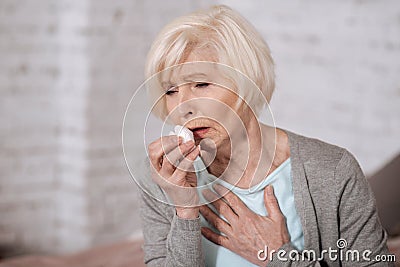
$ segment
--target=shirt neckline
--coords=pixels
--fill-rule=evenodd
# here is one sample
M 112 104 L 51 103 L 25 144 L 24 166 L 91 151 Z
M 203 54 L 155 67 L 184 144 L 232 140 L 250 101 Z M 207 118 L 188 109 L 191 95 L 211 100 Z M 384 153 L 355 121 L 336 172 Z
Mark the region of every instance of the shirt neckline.
M 264 189 L 267 185 L 271 183 L 276 176 L 291 162 L 291 158 L 289 157 L 267 176 L 259 183 L 249 188 L 240 188 L 225 181 L 216 177 L 208 172 L 201 158 L 198 158 L 201 163 L 199 164 L 203 165 L 200 172 L 202 172 L 209 176 L 212 176 L 213 183 L 217 183 L 227 188 L 233 192 L 237 194 L 246 195 L 252 194 L 256 192 Z

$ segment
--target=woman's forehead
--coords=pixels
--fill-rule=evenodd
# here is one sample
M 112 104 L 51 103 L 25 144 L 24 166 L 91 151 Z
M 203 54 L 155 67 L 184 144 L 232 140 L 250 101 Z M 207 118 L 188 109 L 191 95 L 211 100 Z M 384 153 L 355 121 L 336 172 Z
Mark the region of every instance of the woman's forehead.
M 179 61 L 170 66 L 167 65 L 163 71 L 163 79 L 167 77 L 167 80 L 175 80 L 184 79 L 184 80 L 196 78 L 207 78 L 211 79 L 215 70 L 215 66 L 214 64 L 218 62 L 217 50 L 209 45 L 204 45 L 200 46 L 196 46 L 185 52 L 183 56 L 179 60 Z M 200 64 L 197 62 L 209 62 L 209 64 Z M 175 61 L 172 59 L 171 63 Z
M 162 71 L 160 79 L 161 83 L 178 84 L 195 81 L 210 82 L 217 83 L 219 79 L 217 78 L 221 75 L 218 75 L 219 72 L 215 62 L 200 61 L 196 62 L 188 62 L 174 66 Z

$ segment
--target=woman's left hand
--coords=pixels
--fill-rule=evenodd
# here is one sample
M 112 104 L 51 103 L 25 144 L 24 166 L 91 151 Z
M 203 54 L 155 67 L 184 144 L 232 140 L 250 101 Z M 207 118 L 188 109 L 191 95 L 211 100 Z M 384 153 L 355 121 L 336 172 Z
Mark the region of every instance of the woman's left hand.
M 276 198 L 275 198 L 272 186 L 267 186 L 264 191 L 264 200 L 268 216 L 260 216 L 252 211 L 233 193 L 226 188 L 220 185 L 215 185 L 214 188 L 219 195 L 223 196 L 224 200 L 219 199 L 211 203 L 216 209 L 228 222 L 223 220 L 206 205 L 200 207 L 200 211 L 206 220 L 224 235 L 218 234 L 208 228 L 204 227 L 200 230 L 204 236 L 211 241 L 230 250 L 257 265 L 265 265 L 269 259 L 271 250 L 277 250 L 283 245 L 289 241 L 289 236 L 284 216 L 281 212 Z M 215 199 L 215 194 L 210 190 L 204 190 L 203 194 L 207 200 Z M 266 246 L 269 250 L 260 255 L 259 251 L 265 249 Z M 259 256 L 266 257 L 265 261 L 260 260 Z

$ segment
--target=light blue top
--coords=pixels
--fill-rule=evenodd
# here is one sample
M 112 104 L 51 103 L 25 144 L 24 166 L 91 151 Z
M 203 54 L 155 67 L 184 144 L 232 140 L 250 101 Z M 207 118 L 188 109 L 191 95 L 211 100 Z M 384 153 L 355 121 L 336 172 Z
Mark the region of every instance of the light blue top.
M 304 241 L 302 227 L 300 220 L 295 208 L 292 186 L 292 182 L 290 158 L 283 163 L 271 173 L 260 183 L 248 189 L 242 189 L 234 186 L 208 173 L 202 160 L 198 157 L 194 164 L 199 185 L 201 190 L 208 188 L 215 192 L 212 187 L 213 183 L 218 183 L 230 189 L 234 193 L 254 212 L 266 217 L 267 213 L 264 202 L 264 188 L 268 185 L 273 185 L 275 194 L 282 212 L 285 217 L 291 242 L 298 250 L 304 250 Z M 206 266 L 229 266 L 231 267 L 256 266 L 240 256 L 221 246 L 217 245 L 203 237 L 202 238 L 202 244 L 205 257 Z M 201 216 L 201 222 L 202 226 L 210 228 L 217 232 L 219 232 L 214 228 Z M 208 206 L 215 211 L 215 209 L 210 203 Z M 199 195 L 203 202 L 204 200 L 201 193 Z

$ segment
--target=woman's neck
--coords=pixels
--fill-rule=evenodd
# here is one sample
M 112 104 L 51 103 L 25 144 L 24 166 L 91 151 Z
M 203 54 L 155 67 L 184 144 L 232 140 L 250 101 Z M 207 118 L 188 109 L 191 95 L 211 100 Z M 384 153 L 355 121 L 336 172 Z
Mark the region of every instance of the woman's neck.
M 282 131 L 265 125 L 261 125 L 254 116 L 246 124 L 246 131 L 243 133 L 235 133 L 231 140 L 227 140 L 227 144 L 221 145 L 217 152 L 215 159 L 212 164 L 208 167 L 209 172 L 222 179 L 241 188 L 249 188 L 259 183 L 272 171 L 284 161 L 288 157 L 287 152 L 287 140 L 281 136 L 286 134 Z M 232 149 L 229 143 L 233 143 Z

